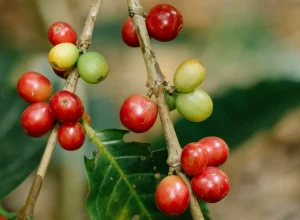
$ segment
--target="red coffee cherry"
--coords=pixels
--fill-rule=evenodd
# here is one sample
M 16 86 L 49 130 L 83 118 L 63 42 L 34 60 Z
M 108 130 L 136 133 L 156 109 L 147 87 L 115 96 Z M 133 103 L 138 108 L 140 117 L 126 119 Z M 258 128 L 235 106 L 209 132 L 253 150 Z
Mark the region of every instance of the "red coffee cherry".
M 146 131 L 150 129 L 154 124 L 157 118 L 158 113 L 158 109 L 157 105 L 154 101 L 147 97 L 141 94 L 135 94 L 130 96 L 124 101 L 124 102 L 121 107 L 120 112 L 120 119 L 124 127 L 125 127 L 129 130 L 137 133 L 141 133 Z
M 69 43 L 76 44 L 77 39 L 77 35 L 75 30 L 72 27 L 72 26 L 67 23 L 63 22 L 56 22 L 51 25 L 48 30 L 48 38 L 51 44 L 54 46 L 61 43 Z
M 48 78 L 47 78 L 43 75 L 37 72 L 25 72 L 18 81 L 17 86 L 17 90 L 19 94 L 25 101 L 29 103 L 42 102 L 46 101 L 51 95 L 52 93 L 52 85 Z
M 221 170 L 215 167 L 207 167 L 203 169 L 201 173 L 193 177 L 191 182 L 191 186 L 193 191 L 197 198 L 203 200 L 204 202 L 211 203 L 215 203 L 223 199 L 228 193 L 230 189 L 230 184 L 228 176 Z
M 166 177 L 161 181 L 157 187 L 155 197 L 156 204 L 160 211 L 166 214 L 167 215 L 179 215 L 183 213 L 187 208 L 189 204 L 189 193 L 188 189 L 186 185 L 180 177 L 173 175 L 172 176 L 168 176 Z
M 134 25 L 133 21 L 131 17 L 130 17 L 126 19 L 126 20 L 123 24 L 121 33 L 122 39 L 124 43 L 131 47 L 140 47 L 138 37 L 136 33 L 136 29 Z
M 205 147 L 208 153 L 208 166 L 219 166 L 223 164 L 227 159 L 229 155 L 229 148 L 227 144 L 226 144 L 224 140 L 218 137 L 210 136 L 212 137 L 206 137 L 198 141 L 201 145 Z
M 85 131 L 82 125 L 78 122 L 74 123 L 64 123 L 59 127 L 58 132 L 58 141 L 61 147 L 66 150 L 71 151 L 77 150 L 82 147 L 83 144 L 85 139 Z
M 25 109 L 21 116 L 21 124 L 23 128 L 28 135 L 32 137 L 40 137 L 44 135 L 49 131 L 51 130 L 54 124 L 54 119 L 50 113 L 48 104 L 43 102 L 38 102 L 32 104 Z
M 208 154 L 205 148 L 200 143 L 194 142 L 195 143 L 190 143 L 186 145 L 183 149 L 181 156 L 181 164 L 182 168 L 187 174 L 191 175 L 195 175 L 200 173 L 205 166 L 206 168 L 208 161 Z
M 84 107 L 79 97 L 75 94 L 71 92 L 64 90 L 62 90 L 57 92 L 50 98 L 49 105 L 50 111 L 55 119 L 62 122 L 69 123 L 74 123 L 80 120 L 84 113 Z
M 152 8 L 146 18 L 146 25 L 150 36 L 159 41 L 165 42 L 173 40 L 178 36 L 182 28 L 183 24 L 183 18 L 180 12 L 173 6 L 169 4 L 158 4 Z

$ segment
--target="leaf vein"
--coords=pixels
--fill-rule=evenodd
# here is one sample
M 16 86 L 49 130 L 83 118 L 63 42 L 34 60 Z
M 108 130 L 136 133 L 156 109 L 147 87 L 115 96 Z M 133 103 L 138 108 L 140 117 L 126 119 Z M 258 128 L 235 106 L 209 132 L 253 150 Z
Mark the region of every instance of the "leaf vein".
M 99 188 L 98 192 L 100 192 L 103 186 L 103 184 L 104 184 L 107 177 L 112 166 L 112 164 L 110 164 L 106 171 L 106 172 L 100 185 Z

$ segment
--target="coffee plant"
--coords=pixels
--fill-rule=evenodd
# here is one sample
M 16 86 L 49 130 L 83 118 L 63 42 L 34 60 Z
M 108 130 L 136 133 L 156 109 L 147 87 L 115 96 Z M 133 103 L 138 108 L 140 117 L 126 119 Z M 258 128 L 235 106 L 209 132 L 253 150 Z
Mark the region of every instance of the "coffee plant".
M 105 81 L 109 73 L 109 67 L 106 58 L 96 51 L 88 51 L 90 45 L 95 21 L 103 0 L 93 0 L 86 22 L 79 38 L 73 27 L 68 23 L 59 21 L 51 25 L 48 30 L 48 39 L 53 47 L 49 49 L 48 60 L 54 74 L 66 80 L 62 90 L 55 91 L 51 81 L 41 73 L 28 70 L 20 77 L 16 86 L 19 99 L 23 99 L 27 104 L 20 113 L 20 124 L 26 136 L 21 140 L 27 148 L 26 140 L 31 137 L 38 145 L 45 146 L 34 180 L 23 207 L 18 212 L 9 212 L 0 206 L 0 219 L 33 219 L 35 207 L 56 143 L 65 151 L 74 151 L 82 148 L 86 137 L 98 148 L 92 153 L 92 157 L 82 156 L 87 175 L 89 188 L 86 203 L 87 212 L 92 220 L 109 219 L 181 219 L 210 220 L 207 204 L 221 201 L 230 191 L 230 180 L 225 172 L 219 167 L 226 162 L 229 156 L 228 142 L 218 136 L 218 130 L 212 135 L 202 136 L 205 132 L 190 136 L 185 145 L 180 145 L 178 138 L 180 131 L 176 133 L 169 112 L 176 110 L 186 120 L 193 124 L 203 122 L 211 116 L 214 110 L 219 111 L 210 95 L 200 87 L 206 76 L 206 69 L 199 59 L 191 58 L 177 65 L 173 78 L 173 85 L 168 82 L 161 70 L 154 51 L 151 45 L 151 41 L 169 42 L 177 38 L 184 29 L 184 18 L 179 9 L 170 4 L 161 4 L 153 5 L 149 12 L 145 12 L 139 0 L 127 0 L 129 16 L 123 23 L 120 35 L 124 43 L 129 47 L 140 48 L 147 71 L 147 94 L 129 94 L 120 107 L 118 118 L 127 130 L 117 129 L 98 130 L 91 127 L 93 119 L 87 112 L 81 99 L 75 94 L 77 82 L 80 78 L 88 84 L 97 84 Z M 123 137 L 130 132 L 143 133 L 151 129 L 157 120 L 161 121 L 163 132 L 165 147 L 161 148 L 154 147 L 147 143 L 125 142 Z M 0 195 L 1 200 L 14 189 L 13 185 Z M 30 173 L 28 169 L 18 182 L 20 182 Z

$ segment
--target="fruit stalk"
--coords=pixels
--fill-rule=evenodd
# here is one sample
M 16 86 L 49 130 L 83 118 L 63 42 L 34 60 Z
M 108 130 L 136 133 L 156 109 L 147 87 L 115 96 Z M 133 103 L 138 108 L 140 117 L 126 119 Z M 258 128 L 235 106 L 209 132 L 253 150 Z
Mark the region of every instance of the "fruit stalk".
M 55 126 L 54 126 L 48 139 L 47 144 L 35 177 L 33 182 L 25 204 L 18 214 L 17 220 L 23 220 L 32 217 L 35 205 L 47 171 L 47 169 L 51 159 L 53 151 L 57 141 L 57 134 L 59 123 L 57 122 Z M 93 0 L 90 10 L 83 28 L 82 33 L 78 42 L 77 46 L 81 51 L 86 52 L 89 47 L 91 43 L 92 38 L 92 34 L 96 18 L 101 6 L 102 0 Z M 70 73 L 62 90 L 67 90 L 71 92 L 75 92 L 77 83 L 79 76 L 76 66 L 67 71 L 71 72 Z
M 170 168 L 171 173 L 175 170 L 180 168 L 180 155 L 182 150 L 179 143 L 170 115 L 165 99 L 165 78 L 156 59 L 154 51 L 152 49 L 149 36 L 147 30 L 144 17 L 143 18 L 144 12 L 142 7 L 138 0 L 128 0 L 128 8 L 129 14 L 132 18 L 134 22 L 139 40 L 147 71 L 148 76 L 146 85 L 153 93 L 155 97 L 158 106 L 160 118 L 163 128 L 166 141 L 167 142 L 168 156 L 167 162 Z
M 191 185 L 189 179 L 181 171 L 180 162 L 180 158 L 182 149 L 178 140 L 169 111 L 165 98 L 165 89 L 166 83 L 165 78 L 156 59 L 154 51 L 152 49 L 148 32 L 146 27 L 143 8 L 139 1 L 140 0 L 127 0 L 129 16 L 133 19 L 135 25 L 138 38 L 147 71 L 147 81 L 146 85 L 154 94 L 159 111 L 159 114 L 162 125 L 167 146 L 168 154 L 167 164 L 169 165 L 169 173 L 171 174 L 175 171 L 184 181 L 187 185 L 189 190 L 190 196 L 190 208 L 193 219 L 198 220 L 203 220 L 204 218 L 198 203 L 191 189 Z
M 189 203 L 191 214 L 193 218 L 193 219 L 200 220 L 204 220 L 204 218 L 200 208 L 199 207 L 198 201 L 194 194 L 193 193 L 191 186 L 190 181 L 187 175 L 184 173 L 180 171 L 176 171 L 176 173 L 186 184 L 188 188 L 190 197 L 189 196 L 190 200 Z

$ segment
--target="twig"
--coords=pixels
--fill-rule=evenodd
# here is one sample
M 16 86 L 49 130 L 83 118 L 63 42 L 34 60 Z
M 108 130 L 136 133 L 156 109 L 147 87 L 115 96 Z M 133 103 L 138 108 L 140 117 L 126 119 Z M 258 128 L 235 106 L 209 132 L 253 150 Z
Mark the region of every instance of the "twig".
M 180 171 L 176 171 L 176 173 L 186 184 L 188 188 L 190 196 L 190 205 L 189 203 L 191 213 L 193 217 L 193 219 L 200 220 L 204 220 L 204 218 L 200 208 L 199 209 L 199 204 L 197 199 L 193 193 L 192 190 L 191 186 L 190 181 L 186 174 L 185 174 Z
M 155 97 L 158 106 L 160 118 L 162 125 L 167 146 L 168 153 L 168 157 L 167 162 L 169 166 L 169 173 L 171 174 L 175 171 L 185 182 L 189 189 L 190 195 L 190 207 L 192 216 L 194 220 L 200 220 L 204 219 L 201 210 L 195 197 L 191 189 L 191 185 L 189 180 L 187 176 L 180 171 L 180 158 L 182 150 L 179 143 L 170 115 L 165 98 L 165 87 L 166 83 L 165 78 L 156 59 L 154 51 L 152 49 L 148 32 L 146 27 L 143 8 L 138 0 L 127 0 L 129 16 L 133 19 L 138 37 L 142 53 L 147 71 L 147 81 L 146 85 L 153 93 Z
M 128 5 L 129 15 L 132 17 L 135 24 L 137 33 L 139 40 L 147 71 L 148 76 L 146 86 L 152 91 L 155 96 L 159 111 L 160 119 L 161 120 L 167 145 L 168 153 L 168 157 L 167 162 L 172 171 L 177 169 L 180 165 L 180 161 L 178 155 L 180 155 L 182 150 L 179 143 L 170 115 L 169 110 L 165 101 L 165 78 L 156 59 L 154 52 L 152 49 L 149 36 L 146 27 L 143 8 L 142 7 L 138 0 L 128 0 Z
M 40 164 L 33 182 L 25 204 L 18 214 L 17 220 L 24 220 L 29 217 L 32 217 L 35 205 L 47 171 L 57 139 L 57 134 L 59 123 L 57 123 L 52 130 L 50 135 L 43 155 Z M 102 0 L 93 0 L 90 10 L 88 15 L 81 35 L 77 45 L 80 50 L 84 52 L 88 49 L 91 43 L 93 29 L 96 18 L 101 6 Z M 75 68 L 69 69 L 70 73 L 67 79 L 63 89 L 71 92 L 75 92 L 77 83 L 79 77 L 78 72 L 76 66 Z

